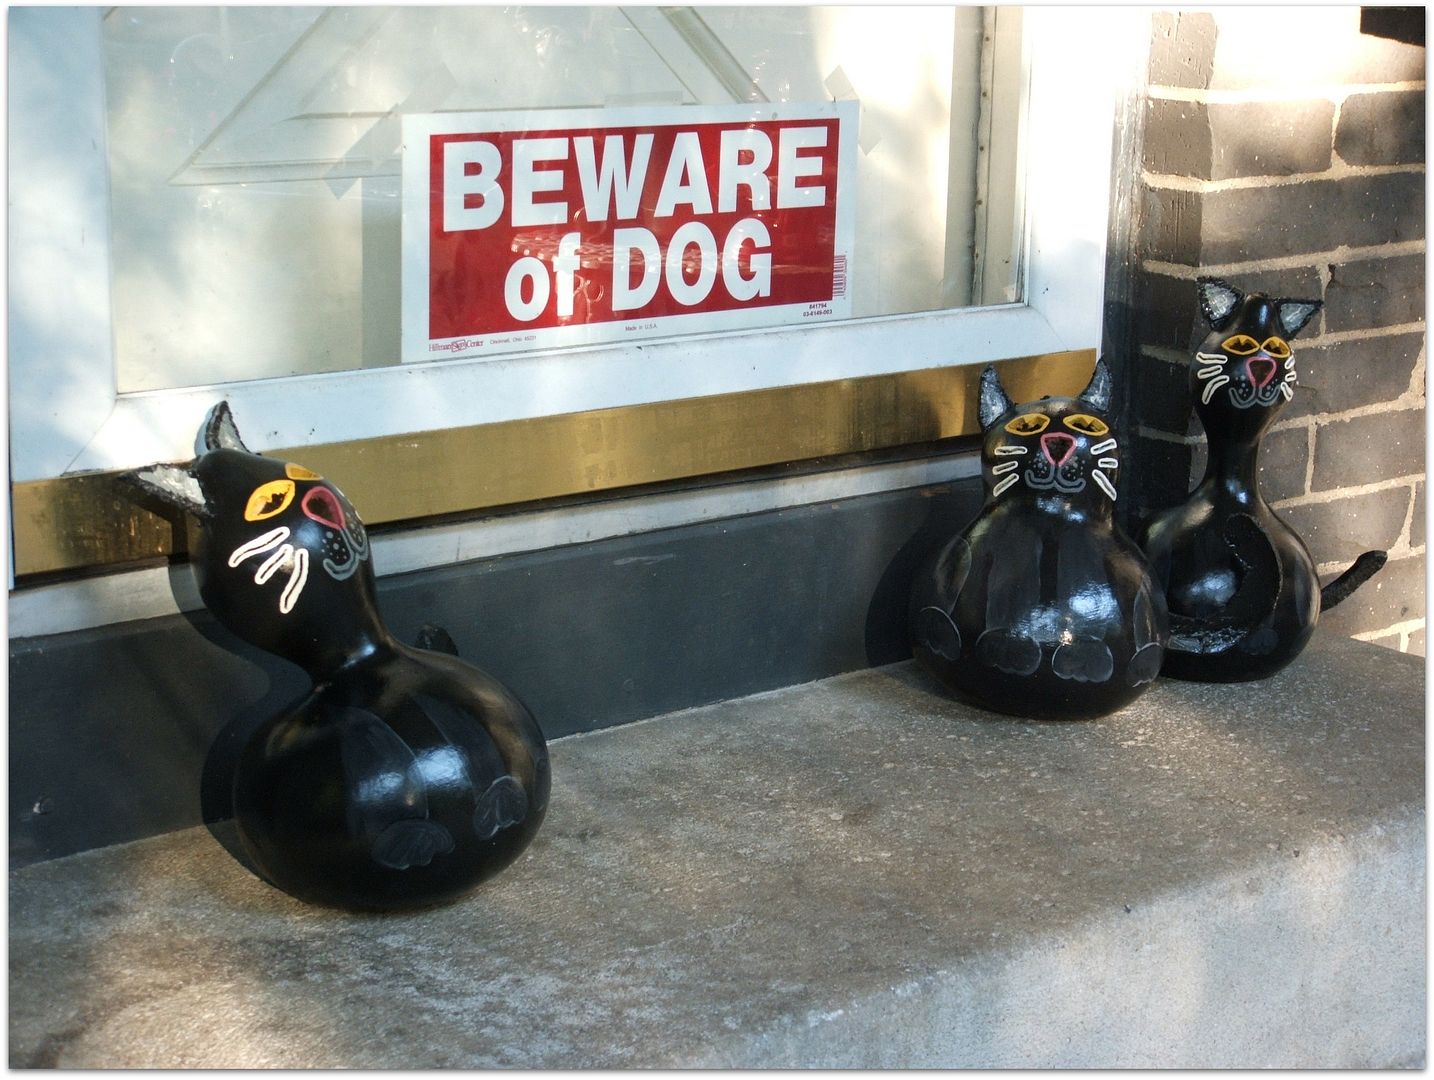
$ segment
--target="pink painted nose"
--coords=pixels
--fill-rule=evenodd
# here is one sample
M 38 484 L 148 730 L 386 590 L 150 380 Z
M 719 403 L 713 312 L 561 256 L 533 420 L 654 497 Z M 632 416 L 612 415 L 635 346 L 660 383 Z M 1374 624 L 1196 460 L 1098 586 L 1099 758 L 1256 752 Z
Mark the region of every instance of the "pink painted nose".
M 1247 374 L 1252 384 L 1258 389 L 1262 389 L 1273 380 L 1280 366 L 1276 360 L 1263 353 L 1259 353 L 1249 357 L 1246 361 Z
M 1040 441 L 1042 452 L 1047 459 L 1055 467 L 1061 466 L 1071 455 L 1075 449 L 1076 441 L 1074 437 L 1064 433 L 1054 432 L 1042 435 Z

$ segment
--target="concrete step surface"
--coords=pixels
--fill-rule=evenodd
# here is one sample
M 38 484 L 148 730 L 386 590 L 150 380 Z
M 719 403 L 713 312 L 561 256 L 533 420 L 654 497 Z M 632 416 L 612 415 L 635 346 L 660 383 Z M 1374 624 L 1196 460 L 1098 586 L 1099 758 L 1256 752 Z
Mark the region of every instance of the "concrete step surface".
M 1422 660 L 1318 632 L 1306 654 L 1273 679 L 1238 686 L 1162 681 L 1120 714 L 1092 723 L 1036 724 L 998 718 L 952 701 L 910 663 L 867 670 L 552 743 L 554 790 L 545 827 L 520 861 L 469 898 L 439 910 L 400 916 L 360 916 L 307 907 L 261 883 L 225 852 L 223 825 L 85 853 L 10 874 L 10 1063 L 12 1067 L 413 1068 L 766 1067 L 1421 1068 L 1425 1058 L 1424 678 Z

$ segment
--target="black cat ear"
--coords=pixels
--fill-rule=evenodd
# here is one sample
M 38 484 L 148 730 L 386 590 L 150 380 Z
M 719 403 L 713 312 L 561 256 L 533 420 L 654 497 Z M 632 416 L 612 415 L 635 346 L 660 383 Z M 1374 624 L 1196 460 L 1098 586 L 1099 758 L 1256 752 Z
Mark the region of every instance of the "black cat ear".
M 1113 391 L 1113 381 L 1107 366 L 1102 358 L 1098 358 L 1089 385 L 1079 394 L 1079 399 L 1087 404 L 1095 412 L 1108 413 Z
M 120 474 L 119 480 L 169 505 L 174 506 L 204 519 L 212 518 L 213 514 L 209 508 L 198 480 L 185 467 L 168 464 L 159 464 Z
M 243 442 L 233 418 L 232 412 L 227 401 L 221 401 L 212 408 L 201 428 L 199 441 L 195 452 L 199 454 L 216 449 L 233 449 L 250 452 Z
M 1201 310 L 1206 320 L 1214 330 L 1222 329 L 1224 325 L 1234 314 L 1244 297 L 1243 293 L 1224 282 L 1214 278 L 1202 278 L 1197 281 Z
M 1322 307 L 1322 301 L 1314 300 L 1279 300 L 1277 304 L 1278 318 L 1287 338 L 1292 337 L 1298 333 Z
M 979 420 L 983 432 L 992 427 L 997 419 L 1012 407 L 1012 403 L 1001 384 L 999 377 L 993 365 L 988 365 L 983 371 L 980 382 L 979 401 Z

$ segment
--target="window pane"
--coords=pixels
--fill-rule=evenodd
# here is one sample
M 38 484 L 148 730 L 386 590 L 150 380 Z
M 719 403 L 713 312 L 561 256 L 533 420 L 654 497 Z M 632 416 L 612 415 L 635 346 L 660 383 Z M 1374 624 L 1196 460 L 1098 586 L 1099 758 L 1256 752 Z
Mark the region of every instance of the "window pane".
M 1018 22 L 1012 9 L 851 7 L 575 8 L 542 7 L 110 8 L 104 20 L 112 195 L 114 312 L 119 388 L 130 391 L 396 364 L 400 353 L 401 118 L 403 114 L 649 105 L 713 105 L 739 101 L 820 102 L 853 97 L 861 103 L 852 285 L 854 318 L 1018 300 L 1020 210 L 1015 169 L 1019 64 Z

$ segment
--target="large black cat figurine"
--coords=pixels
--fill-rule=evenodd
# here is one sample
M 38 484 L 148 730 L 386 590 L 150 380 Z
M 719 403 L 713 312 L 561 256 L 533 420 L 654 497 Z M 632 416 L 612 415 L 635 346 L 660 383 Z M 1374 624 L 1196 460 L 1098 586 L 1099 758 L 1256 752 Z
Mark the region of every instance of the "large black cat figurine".
M 1164 602 L 1140 552 L 1113 521 L 1120 455 L 1107 418 L 1112 383 L 1104 362 L 1099 360 L 1089 385 L 1077 398 L 1048 398 L 1015 407 L 1009 400 L 993 366 L 982 372 L 979 405 L 986 501 L 975 520 L 918 571 L 910 602 L 912 648 L 920 664 L 957 695 L 990 710 L 1035 719 L 1089 719 L 1120 709 L 1145 690 L 1160 670 L 1167 632 Z
M 1207 436 L 1209 454 L 1205 477 L 1183 504 L 1153 516 L 1142 531 L 1141 543 L 1166 594 L 1172 632 L 1163 673 L 1185 679 L 1224 682 L 1258 679 L 1274 673 L 1294 659 L 1307 644 L 1321 612 L 1343 599 L 1384 564 L 1384 552 L 1368 552 L 1321 593 L 1314 562 L 1300 537 L 1268 506 L 1258 487 L 1258 453 L 1261 439 L 1293 393 L 1297 373 L 1290 341 L 1320 309 L 1321 301 L 1278 299 L 1256 292 L 1247 295 L 1219 280 L 1198 281 L 1201 310 L 1212 330 L 1195 353 L 1189 369 L 1190 392 Z
M 338 490 L 304 467 L 247 451 L 225 402 L 214 409 L 202 430 L 202 453 L 187 466 L 159 465 L 125 475 L 131 484 L 197 516 L 201 529 L 192 559 L 202 598 L 220 622 L 244 640 L 302 666 L 314 680 L 312 692 L 257 730 L 241 754 L 234 776 L 234 813 L 244 848 L 269 882 L 302 900 L 346 908 L 375 910 L 423 907 L 455 898 L 511 863 L 534 837 L 546 810 L 551 783 L 543 733 L 523 704 L 492 677 L 451 655 L 407 647 L 393 638 L 377 613 L 369 539 L 354 509 Z

